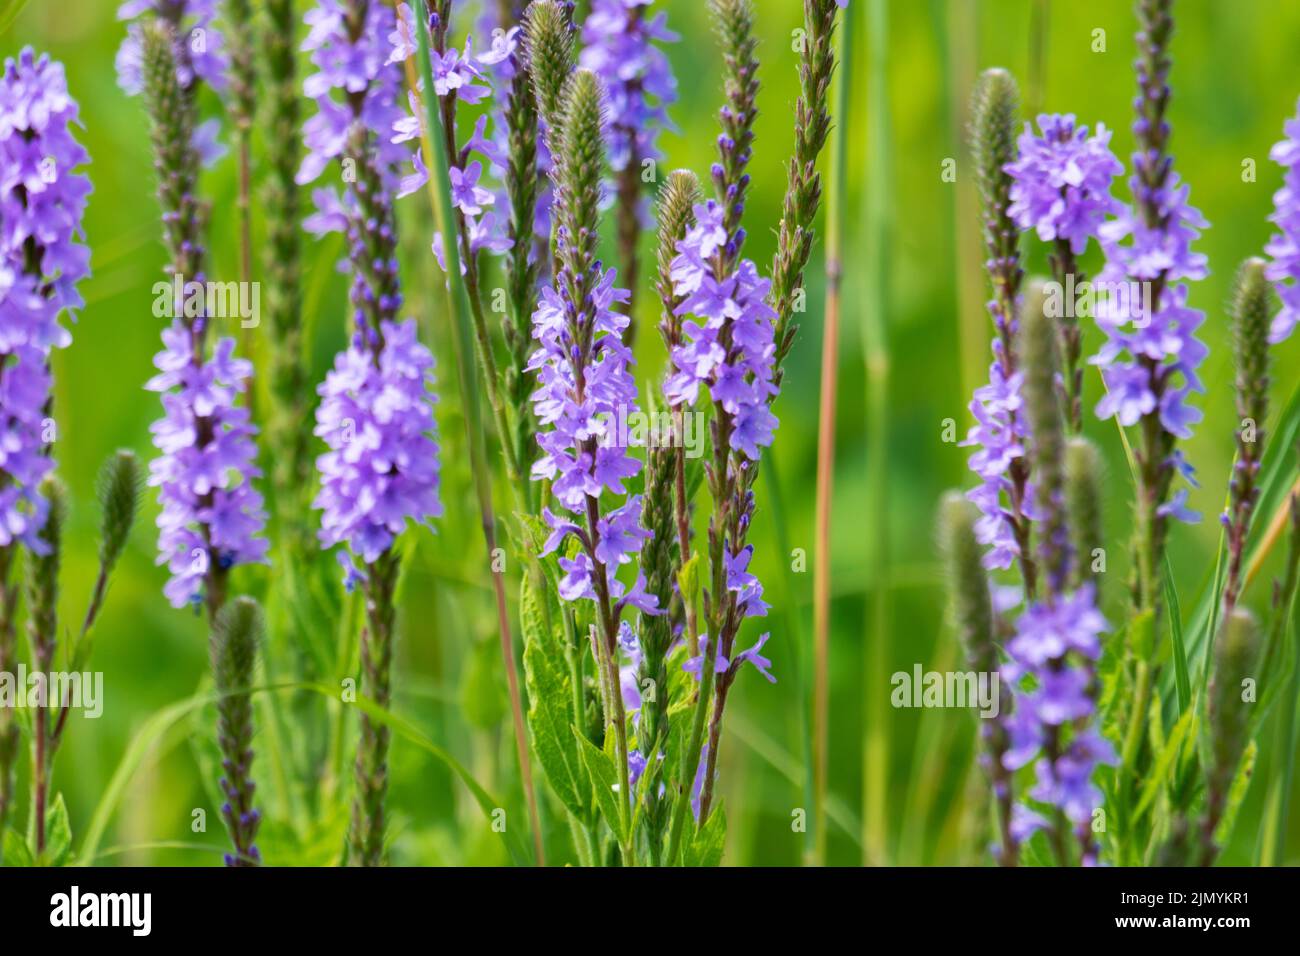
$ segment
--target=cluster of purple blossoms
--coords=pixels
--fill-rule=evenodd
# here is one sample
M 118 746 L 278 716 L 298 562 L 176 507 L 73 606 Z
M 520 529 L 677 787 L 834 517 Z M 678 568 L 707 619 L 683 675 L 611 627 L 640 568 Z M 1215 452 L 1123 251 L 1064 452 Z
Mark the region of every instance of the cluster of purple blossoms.
M 1010 744 L 1002 759 L 1004 767 L 1013 772 L 1035 760 L 1036 785 L 1027 793 L 1033 800 L 1059 809 L 1078 828 L 1086 828 L 1103 795 L 1091 779 L 1097 764 L 1116 764 L 1114 748 L 1097 730 L 1092 720 L 1095 709 L 1093 664 L 1101 654 L 1100 636 L 1108 626 L 1096 606 L 1094 585 L 1086 583 L 1073 592 L 1031 604 L 1018 619 L 1015 636 L 1006 644 L 1010 661 L 1002 666 L 1002 676 L 1015 693 L 1015 709 L 1005 722 Z M 1050 826 L 1048 820 L 1027 806 L 1019 806 L 1013 820 L 1013 836 L 1021 843 L 1036 831 Z M 1084 856 L 1085 865 L 1097 862 Z
M 223 36 L 211 25 L 217 13 L 218 0 L 127 0 L 117 9 L 118 20 L 133 20 L 116 56 L 116 68 L 119 88 L 132 97 L 143 91 L 143 46 L 138 18 L 149 15 L 165 20 L 174 27 L 177 46 L 177 79 L 182 88 L 188 89 L 198 82 L 203 82 L 220 94 L 226 90 L 229 60 L 224 51 Z M 227 151 L 219 141 L 220 121 L 214 118 L 195 125 L 192 143 L 205 168 L 218 161 Z
M 410 519 L 423 523 L 443 513 L 439 493 L 438 447 L 434 439 L 432 355 L 418 339 L 415 320 L 383 323 L 382 345 L 377 353 L 361 343 L 359 334 L 350 348 L 336 356 L 335 366 L 319 389 L 321 399 L 315 432 L 331 449 L 317 459 L 322 485 L 313 506 L 323 510 L 319 539 L 325 548 L 344 543 L 368 565 L 388 549 Z M 342 555 L 350 583 L 358 575 Z
M 1034 229 L 1042 241 L 1066 240 L 1075 255 L 1081 254 L 1107 217 L 1118 210 L 1118 202 L 1109 194 L 1113 178 L 1123 172 L 1123 166 L 1109 149 L 1111 133 L 1100 122 L 1093 136 L 1088 136 L 1088 126 L 1076 126 L 1074 115 L 1044 114 L 1038 117 L 1039 135 L 1035 135 L 1029 123 L 1018 139 L 1018 159 L 1003 168 L 1013 177 L 1008 213 L 1021 229 Z
M 1298 116 L 1285 122 L 1285 139 L 1272 146 L 1270 158 L 1286 169 L 1284 184 L 1274 195 L 1275 211 L 1269 218 L 1282 231 L 1272 236 L 1265 250 L 1271 258 L 1265 274 L 1275 285 L 1283 306 L 1271 324 L 1269 339 L 1272 343 L 1281 342 L 1290 336 L 1300 318 L 1300 110 Z
M 508 217 L 499 217 L 495 209 L 508 206 L 503 187 L 487 188 L 490 182 L 500 183 L 505 174 L 507 147 L 499 93 L 513 76 L 520 29 L 492 30 L 493 42 L 482 52 L 475 55 L 472 35 L 466 38 L 463 50 L 449 47 L 444 51 L 430 50 L 434 92 L 440 99 L 450 96 L 471 106 L 488 100 L 491 109 L 478 117 L 469 140 L 452 159 L 449 171 L 452 201 L 464 219 L 471 254 L 483 250 L 500 255 L 513 245 L 507 234 Z M 415 170 L 402 178 L 398 192 L 399 199 L 424 187 L 428 178 L 427 159 L 418 143 L 421 133 L 422 114 L 416 96 L 409 97 L 409 112 L 401 113 L 392 125 L 391 140 L 395 145 L 414 141 L 418 144 L 412 159 Z M 408 4 L 400 4 L 397 24 L 391 35 L 390 63 L 400 63 L 415 55 L 418 48 L 412 11 Z M 433 250 L 439 265 L 446 269 L 442 234 L 434 234 Z M 460 267 L 463 274 L 468 267 L 462 254 Z M 549 236 L 549 220 L 544 234 Z M 486 178 L 483 159 L 488 165 Z
M 680 38 L 666 27 L 665 13 L 648 20 L 644 12 L 653 0 L 593 0 L 591 11 L 583 25 L 579 66 L 592 71 L 600 78 L 607 94 L 611 120 L 606 129 L 610 167 L 618 173 L 630 164 L 661 159 L 656 143 L 660 128 L 672 128 L 666 109 L 676 98 L 676 82 L 666 56 L 654 43 L 674 43 Z
M 980 477 L 981 483 L 966 494 L 979 508 L 982 515 L 975 528 L 977 539 L 988 548 L 983 560 L 985 568 L 1009 569 L 1020 552 L 1012 517 L 1004 506 L 1004 497 L 1015 494 L 1015 485 L 1010 475 L 1012 463 L 1024 456 L 1027 435 L 1024 417 L 1020 414 L 1022 373 L 1018 371 L 1009 374 L 1001 337 L 993 342 L 994 358 L 990 366 L 990 383 L 976 390 L 968 408 L 976 420 L 960 447 L 977 447 L 968 460 L 969 467 Z M 1033 519 L 1035 515 L 1032 504 L 1036 497 L 1030 485 L 1020 506 L 1026 518 Z M 990 309 L 996 314 L 995 304 L 990 303 Z
M 315 181 L 333 161 L 343 160 L 357 120 L 375 137 L 376 166 L 385 190 L 392 192 L 399 184 L 399 171 L 409 158 L 407 148 L 392 141 L 392 127 L 403 116 L 398 100 L 402 76 L 385 39 L 395 32 L 395 15 L 386 3 L 374 2 L 367 4 L 366 21 L 355 41 L 349 32 L 348 9 L 338 0 L 322 0 L 304 16 L 310 30 L 302 45 L 317 70 L 304 79 L 304 92 L 316 102 L 317 113 L 304 124 L 305 155 L 296 179 L 301 186 Z M 315 235 L 346 231 L 354 200 L 349 196 L 341 197 L 333 187 L 312 190 L 316 212 L 304 222 L 304 229 Z
M 751 260 L 743 260 L 731 275 L 716 276 L 714 259 L 728 243 L 723 206 L 711 199 L 694 207 L 696 222 L 678 244 L 671 271 L 675 295 L 683 299 L 676 313 L 703 319 L 703 324 L 689 319 L 683 323 L 685 342 L 672 350 L 674 370 L 664 388 L 670 405 L 695 404 L 701 386 L 708 386 L 711 396 L 734 420 L 731 439 L 750 461 L 757 461 L 761 448 L 770 445 L 778 422 L 769 407 L 778 390 L 774 380 L 774 311 L 767 302 L 771 282 L 760 275 Z
M 78 309 L 83 303 L 76 284 L 89 274 L 89 249 L 81 243 L 83 214 L 91 187 L 88 178 L 73 171 L 89 158 L 72 134 L 79 107 L 69 94 L 62 65 L 25 47 L 16 60 L 6 58 L 0 84 L 0 548 L 19 541 L 38 553 L 45 549 L 38 535 L 49 508 L 37 488 L 52 468 L 45 423 L 52 382 L 47 368 L 51 349 L 68 345 L 72 337 L 59 321 L 61 311 Z
M 158 373 L 145 385 L 148 390 L 161 393 L 165 416 L 150 426 L 154 444 L 161 454 L 150 463 L 149 485 L 159 487 L 159 564 L 167 563 L 171 576 L 163 591 L 174 608 L 202 601 L 204 581 L 213 566 L 226 570 L 240 563 L 267 563 L 268 542 L 259 536 L 267 519 L 262 497 L 252 483 L 261 473 L 256 464 L 255 426 L 250 423 L 249 409 L 235 405 L 238 395 L 246 390 L 252 371 L 252 363 L 234 357 L 235 342 L 231 337 L 218 340 L 211 360 L 202 360 L 200 330 L 178 318 L 163 334 L 164 349 L 154 357 Z
M 1205 391 L 1197 369 L 1209 351 L 1194 335 L 1205 314 L 1188 306 L 1186 281 L 1203 279 L 1208 273 L 1205 255 L 1192 252 L 1191 244 L 1209 223 L 1188 203 L 1189 187 L 1180 184 L 1177 174 L 1169 171 L 1166 183 L 1153 194 L 1137 174 L 1129 179 L 1135 200 L 1161 212 L 1159 222 L 1151 222 L 1131 206 L 1122 206 L 1118 216 L 1101 227 L 1099 236 L 1107 262 L 1096 283 L 1108 289 L 1131 289 L 1131 280 L 1145 289 L 1155 288 L 1159 294 L 1121 294 L 1099 297 L 1095 317 L 1108 339 L 1091 362 L 1100 366 L 1107 392 L 1096 408 L 1099 419 L 1114 417 L 1122 426 L 1133 426 L 1146 415 L 1156 414 L 1164 431 L 1178 438 L 1187 438 L 1203 413 L 1186 403 L 1191 393 Z M 1173 502 L 1162 507 L 1165 513 L 1186 521 L 1192 514 Z
M 640 472 L 641 465 L 617 439 L 613 424 L 637 409 L 637 389 L 629 368 L 634 359 L 620 337 L 629 319 L 613 309 L 614 304 L 627 301 L 628 291 L 614 287 L 615 270 L 600 270 L 590 298 L 591 314 L 579 312 L 549 285 L 543 288 L 533 319 L 533 337 L 539 344 L 526 369 L 537 372 L 538 387 L 531 397 L 540 428 L 537 439 L 542 453 L 532 465 L 532 478 L 552 481 L 552 493 L 562 506 L 585 522 L 590 498 L 599 500 L 602 494 L 627 495 L 623 482 Z M 604 566 L 610 595 L 620 608 L 630 606 L 651 614 L 659 613 L 656 597 L 645 592 L 645 576 L 640 570 L 631 590 L 616 579 L 617 568 L 632 561 L 649 533 L 641 524 L 642 497 L 632 494 L 621 506 L 602 512 L 596 522 L 595 558 Z M 564 575 L 558 588 L 564 600 L 596 599 L 592 557 L 584 550 L 558 560 Z M 570 533 L 587 540 L 580 524 L 544 508 L 543 516 L 551 531 L 542 553 L 554 552 Z

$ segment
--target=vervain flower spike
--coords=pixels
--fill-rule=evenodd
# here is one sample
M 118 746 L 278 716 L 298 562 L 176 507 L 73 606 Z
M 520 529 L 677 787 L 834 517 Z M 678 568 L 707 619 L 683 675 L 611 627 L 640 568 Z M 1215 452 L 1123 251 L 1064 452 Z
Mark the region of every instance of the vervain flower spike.
M 712 8 L 726 66 L 724 76 L 727 103 L 720 112 L 723 133 L 718 139 L 720 161 L 711 170 L 718 198 L 695 206 L 695 223 L 680 242 L 671 268 L 675 294 L 683 298 L 676 312 L 700 319 L 683 321 L 684 343 L 672 352 L 674 371 L 664 389 L 670 405 L 695 405 L 702 386 L 708 388 L 713 407 L 711 429 L 712 461 L 705 467 L 714 507 L 709 529 L 710 585 L 706 593 L 708 641 L 701 641 L 701 657 L 691 660 L 701 677 L 699 701 L 707 701 L 714 684 L 713 700 L 699 789 L 698 820 L 702 826 L 710 814 L 723 716 L 728 692 L 743 663 L 750 661 L 769 679 L 767 659 L 758 654 L 768 637 L 765 633 L 751 649 L 736 654 L 733 647 L 744 618 L 766 614 L 760 581 L 748 570 L 754 552 L 746 537 L 754 506 L 752 486 L 761 448 L 770 445 L 777 422 L 769 408 L 775 394 L 775 312 L 768 303 L 771 282 L 759 276 L 752 261 L 740 259 L 746 233 L 741 224 L 749 178 L 746 168 L 751 156 L 758 84 L 752 8 L 748 0 L 715 0 Z M 693 758 L 699 745 L 693 732 L 687 758 Z
M 1265 250 L 1270 258 L 1266 275 L 1275 285 L 1282 307 L 1274 317 L 1269 334 L 1269 341 L 1275 344 L 1288 338 L 1300 319 L 1300 105 L 1296 116 L 1285 123 L 1285 138 L 1272 147 L 1270 157 L 1286 170 L 1283 187 L 1274 194 L 1275 209 L 1270 219 L 1281 231 L 1272 236 Z
M 1134 452 L 1137 474 L 1134 538 L 1133 621 L 1126 631 L 1134 655 L 1120 785 L 1129 792 L 1138 779 L 1155 667 L 1152 662 L 1153 647 L 1132 647 L 1134 638 L 1149 632 L 1154 637 L 1164 633 L 1162 579 L 1169 519 L 1195 523 L 1200 516 L 1187 507 L 1188 488 L 1172 489 L 1176 478 L 1192 481 L 1193 470 L 1176 446 L 1179 440 L 1189 438 L 1202 413 L 1187 403 L 1192 393 L 1204 390 L 1198 371 L 1208 349 L 1194 336 L 1205 315 L 1189 307 L 1187 283 L 1207 276 L 1206 258 L 1190 248 L 1207 221 L 1188 203 L 1189 188 L 1180 182 L 1168 151 L 1169 47 L 1173 31 L 1172 0 L 1140 0 L 1134 135 L 1139 147 L 1132 156 L 1130 186 L 1134 204 L 1100 229 L 1106 263 L 1098 280 L 1110 289 L 1136 284 L 1139 294 L 1104 298 L 1095 315 L 1108 340 L 1091 361 L 1100 366 L 1106 393 L 1095 410 L 1100 419 L 1114 417 L 1121 426 L 1140 425 L 1141 440 Z
M 319 111 L 305 126 L 308 149 L 299 180 L 316 178 L 331 160 L 340 159 L 354 174 L 343 197 L 317 190 L 318 211 L 308 229 L 342 229 L 347 237 L 351 272 L 352 333 L 350 346 L 336 357 L 334 368 L 321 386 L 315 433 L 330 449 L 316 460 L 322 484 L 314 505 L 321 510 L 321 546 L 348 545 L 339 555 L 348 588 L 361 584 L 367 609 L 361 656 L 365 694 L 383 709 L 391 702 L 391 670 L 396 624 L 395 590 L 401 561 L 395 542 L 410 522 L 427 523 L 442 512 L 431 392 L 433 357 L 417 338 L 415 321 L 397 319 L 401 306 L 393 200 L 405 148 L 391 143 L 391 126 L 399 115 L 395 102 L 399 76 L 383 39 L 394 33 L 392 11 L 381 3 L 323 0 L 307 17 L 312 29 L 307 44 L 317 71 L 306 78 L 306 90 L 315 94 Z M 363 713 L 355 769 L 356 786 L 348 842 L 351 865 L 377 866 L 383 863 L 389 727 Z
M 533 478 L 549 480 L 554 498 L 573 518 L 544 509 L 543 514 L 552 531 L 543 553 L 555 551 L 570 534 L 582 545 L 574 558 L 560 558 L 559 596 L 566 601 L 592 600 L 597 629 L 592 641 L 604 692 L 606 722 L 615 739 L 619 780 L 630 780 L 626 720 L 618 666 L 620 621 L 623 609 L 630 606 L 649 613 L 664 613 L 647 589 L 643 570 L 629 588 L 615 577 L 619 566 L 630 562 L 649 533 L 640 526 L 642 497 L 628 494 L 623 483 L 642 467 L 618 442 L 617 435 L 606 434 L 607 424 L 636 410 L 636 387 L 629 370 L 632 355 L 620 338 L 629 320 L 612 307 L 626 301 L 626 291 L 614 287 L 614 273 L 596 259 L 605 108 L 599 80 L 588 70 L 573 73 L 563 93 L 562 124 L 552 142 L 555 163 L 555 287 L 545 286 L 533 322 L 538 347 L 529 365 L 538 372 L 539 387 L 533 397 L 540 428 L 538 440 L 542 453 L 533 467 Z M 624 833 L 629 832 L 631 786 L 619 789 L 619 810 Z M 624 862 L 632 861 L 632 846 L 621 840 Z M 628 496 L 621 505 L 610 507 L 609 496 Z
M 1009 748 L 1003 755 L 1004 768 L 1013 771 L 1034 761 L 1036 783 L 1027 796 L 1053 809 L 1047 817 L 1023 804 L 1013 818 L 1010 833 L 1017 842 L 1023 842 L 1038 829 L 1046 830 L 1059 864 L 1066 865 L 1074 858 L 1068 848 L 1067 820 L 1078 840 L 1082 865 L 1097 865 L 1100 856 L 1092 830 L 1093 815 L 1101 803 L 1101 792 L 1092 779 L 1096 764 L 1118 762 L 1114 750 L 1094 725 L 1097 687 L 1093 664 L 1101 655 L 1100 635 L 1108 628 L 1096 605 L 1095 586 L 1089 581 L 1073 589 L 1077 561 L 1068 527 L 1065 417 L 1058 388 L 1059 364 L 1057 328 L 1046 314 L 1043 284 L 1034 283 L 1023 308 L 1021 337 L 1026 418 L 1041 521 L 1036 550 L 1042 585 L 1038 598 L 1028 603 L 1006 648 L 1011 660 L 1002 672 L 1014 695 L 1014 709 L 1008 724 Z
M 159 563 L 166 563 L 172 575 L 164 591 L 174 608 L 205 603 L 213 621 L 225 598 L 228 574 L 236 564 L 265 563 L 268 545 L 260 535 L 266 519 L 261 495 L 252 484 L 259 473 L 248 410 L 235 404 L 251 374 L 251 364 L 234 356 L 235 340 L 226 337 L 215 343 L 210 360 L 205 357 L 209 321 L 200 295 L 172 301 L 173 322 L 163 333 L 164 350 L 153 359 L 158 372 L 145 387 L 161 394 L 165 416 L 150 428 L 160 455 L 151 462 L 149 484 L 159 488 Z M 142 26 L 144 94 L 150 115 L 165 245 L 171 260 L 165 274 L 182 276 L 186 285 L 205 283 L 203 232 L 208 210 L 195 193 L 200 159 L 193 141 L 195 90 L 180 83 L 184 71 L 172 26 L 159 18 Z
M 978 448 L 968 460 L 971 468 L 983 483 L 968 494 L 984 514 L 976 529 L 980 540 L 986 546 L 985 567 L 1005 569 L 1018 562 L 1027 598 L 1033 599 L 1037 588 L 1037 573 L 1031 549 L 1032 492 L 1025 453 L 1016 337 L 1019 291 L 1023 273 L 1019 264 L 1018 229 L 1010 214 L 1012 178 L 1006 167 L 1015 159 L 1015 128 L 1018 94 L 1014 80 L 1005 70 L 991 69 L 981 75 L 974 97 L 971 134 L 982 205 L 983 231 L 992 296 L 988 306 L 995 328 L 989 384 L 977 390 L 969 407 L 976 421 L 962 445 Z

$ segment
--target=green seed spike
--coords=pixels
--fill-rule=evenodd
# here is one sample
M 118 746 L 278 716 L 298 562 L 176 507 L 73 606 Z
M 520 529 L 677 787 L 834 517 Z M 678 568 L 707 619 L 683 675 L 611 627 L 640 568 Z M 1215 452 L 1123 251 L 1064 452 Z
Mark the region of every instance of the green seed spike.
M 134 451 L 120 450 L 103 463 L 97 479 L 97 494 L 102 513 L 99 558 L 101 567 L 105 573 L 111 573 L 124 549 L 137 514 L 143 483 L 143 478 L 139 461 Z
M 226 858 L 227 866 L 256 866 L 260 861 L 254 841 L 261 821 L 252 803 L 256 787 L 251 778 L 253 755 L 253 709 L 250 691 L 255 672 L 258 650 L 263 639 L 264 623 L 260 606 L 251 598 L 239 597 L 227 603 L 218 614 L 210 640 L 210 657 L 215 686 L 219 695 L 217 737 L 223 758 L 221 788 L 226 799 L 222 812 L 236 852 Z
M 1037 280 L 1030 284 L 1025 300 L 1020 336 L 1022 349 L 1023 387 L 1026 417 L 1029 427 L 1029 457 L 1038 495 L 1039 507 L 1043 515 L 1042 530 L 1038 538 L 1039 561 L 1049 576 L 1052 591 L 1058 593 L 1064 589 L 1069 560 L 1067 531 L 1063 507 L 1065 486 L 1065 442 L 1064 419 L 1059 382 L 1060 365 L 1057 332 L 1053 320 L 1046 315 L 1045 284 Z
M 1068 440 L 1065 453 L 1065 479 L 1066 511 L 1074 555 L 1072 583 L 1076 587 L 1084 582 L 1095 580 L 1100 569 L 1094 568 L 1095 558 L 1103 547 L 1103 517 L 1101 501 L 1102 464 L 1095 446 L 1085 438 L 1075 436 Z
M 1256 699 L 1247 680 L 1258 676 L 1255 672 L 1260 657 L 1261 631 L 1253 614 L 1245 608 L 1235 607 L 1228 612 L 1221 626 L 1215 649 L 1214 669 L 1209 691 L 1208 708 L 1211 753 L 1207 776 L 1206 811 L 1202 829 L 1203 861 L 1208 865 L 1217 853 L 1214 835 L 1225 809 L 1229 791 L 1247 742 L 1251 712 Z
M 576 63 L 576 49 L 574 33 L 568 17 L 560 4 L 551 0 L 536 0 L 529 5 L 525 18 L 525 45 L 530 65 L 538 107 L 543 119 L 551 131 L 556 130 L 560 121 L 562 93 L 566 82 Z
M 660 194 L 657 206 L 658 238 L 657 266 L 658 274 L 656 288 L 664 309 L 664 316 L 660 327 L 666 346 L 670 349 L 680 342 L 681 317 L 674 315 L 679 299 L 674 295 L 671 274 L 672 262 L 677 254 L 677 243 L 684 237 L 694 220 L 693 206 L 701 201 L 702 194 L 698 178 L 690 170 L 674 170 L 669 176 Z

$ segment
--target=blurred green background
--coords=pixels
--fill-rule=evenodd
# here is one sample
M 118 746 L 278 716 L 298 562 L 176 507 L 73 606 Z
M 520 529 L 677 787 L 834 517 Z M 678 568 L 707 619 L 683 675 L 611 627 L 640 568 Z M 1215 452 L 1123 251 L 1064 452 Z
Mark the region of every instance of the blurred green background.
M 952 668 L 961 659 L 946 621 L 931 520 L 941 490 L 971 484 L 964 450 L 941 440 L 945 418 L 968 427 L 967 396 L 986 377 L 988 332 L 974 185 L 964 131 L 970 88 L 979 69 L 1004 65 L 1020 81 L 1026 111 L 1065 111 L 1115 130 L 1112 147 L 1129 166 L 1135 21 L 1130 0 L 1064 4 L 1018 0 L 851 0 L 858 6 L 848 109 L 835 119 L 848 135 L 847 192 L 842 197 L 845 275 L 833 532 L 829 862 L 974 865 L 985 861 L 987 789 L 970 753 L 977 722 L 970 712 L 891 709 L 888 676 L 896 670 Z M 27 43 L 63 61 L 81 109 L 95 190 L 85 224 L 94 268 L 72 347 L 56 356 L 59 468 L 73 494 L 61 613 L 78 621 L 95 574 L 94 474 L 103 458 L 120 446 L 151 456 L 148 425 L 158 414 L 158 397 L 142 390 L 160 341 L 151 288 L 164 263 L 145 115 L 116 85 L 113 59 L 123 33 L 113 0 L 33 1 L 0 38 L 6 57 Z M 1171 116 L 1176 167 L 1212 226 L 1197 247 L 1210 257 L 1212 276 L 1192 289 L 1192 303 L 1207 312 L 1206 419 L 1186 448 L 1203 481 L 1191 504 L 1207 516 L 1199 527 L 1175 529 L 1171 552 L 1179 586 L 1194 595 L 1212 566 L 1234 428 L 1225 297 L 1237 263 L 1262 251 L 1280 170 L 1266 158 L 1300 92 L 1294 66 L 1300 7 L 1257 0 L 1178 4 Z M 98 628 L 93 668 L 105 672 L 107 703 L 98 722 L 74 716 L 55 770 L 78 846 L 98 811 L 105 829 L 95 864 L 218 864 L 225 843 L 211 781 L 211 713 L 197 709 L 158 732 L 158 712 L 203 688 L 208 670 L 204 621 L 162 599 L 165 571 L 155 567 L 152 491 Z M 500 661 L 446 324 L 430 305 L 441 277 L 428 251 L 427 209 L 412 199 L 403 204 L 405 290 L 439 361 L 445 516 L 434 535 L 420 529 L 405 581 L 395 676 L 397 712 L 462 762 L 523 824 Z M 792 811 L 808 807 L 806 741 L 811 662 L 811 572 L 792 569 L 791 549 L 812 550 L 823 261 L 820 242 L 813 253 L 802 333 L 787 366 L 773 466 L 761 478 L 753 539 L 768 594 L 776 686 L 747 674 L 734 689 L 721 759 L 730 864 L 796 864 L 805 857 L 806 836 L 791 830 Z M 459 781 L 424 749 L 395 737 L 391 773 L 393 863 L 504 864 L 505 848 Z M 746 251 L 764 268 L 771 260 L 791 143 L 801 5 L 793 0 L 756 0 L 763 66 Z M 668 165 L 708 173 L 720 100 L 719 64 L 703 2 L 658 0 L 682 40 L 667 49 L 681 84 L 674 131 L 662 137 Z M 263 785 L 269 818 L 261 842 L 267 862 L 304 861 L 337 850 L 342 818 L 293 809 L 314 804 L 316 784 Z M 304 241 L 305 291 L 313 380 L 319 382 L 344 338 L 346 279 L 336 271 L 338 243 Z M 1114 424 L 1089 421 L 1088 431 L 1105 449 L 1110 467 L 1108 607 L 1112 621 L 1122 620 L 1131 485 Z M 202 179 L 213 206 L 211 276 L 236 278 L 235 164 L 229 156 Z M 1224 863 L 1253 863 L 1275 756 L 1267 727 L 1255 781 Z M 294 739 L 288 694 L 263 695 L 257 779 L 267 780 L 268 698 L 278 699 L 279 734 Z M 1300 361 L 1295 341 L 1276 349 L 1275 408 L 1289 397 Z M 639 336 L 640 378 L 655 383 L 664 360 L 657 338 Z M 293 633 L 271 636 L 268 680 L 286 674 Z M 234 586 L 264 598 L 277 573 L 241 571 Z M 555 862 L 566 859 L 564 821 L 549 812 L 548 851 Z M 1029 271 L 1046 270 L 1042 247 L 1027 240 Z M 1300 859 L 1300 827 L 1293 815 L 1288 860 Z M 191 832 L 193 809 L 207 808 L 207 833 Z M 1261 607 L 1268 594 L 1264 575 L 1247 599 Z M 946 158 L 956 158 L 956 183 L 941 178 Z M 1258 164 L 1256 182 L 1242 181 L 1245 159 Z M 655 320 L 647 285 L 640 322 Z M 265 327 L 256 331 L 260 360 L 268 346 Z M 1094 403 L 1100 383 L 1089 375 L 1087 399 Z M 1083 266 L 1097 272 L 1095 247 Z

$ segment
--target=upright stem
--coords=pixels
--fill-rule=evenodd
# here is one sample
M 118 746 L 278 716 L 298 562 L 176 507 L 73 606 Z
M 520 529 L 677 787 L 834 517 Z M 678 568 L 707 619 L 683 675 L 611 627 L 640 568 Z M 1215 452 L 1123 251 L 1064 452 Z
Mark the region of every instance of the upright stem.
M 825 805 L 828 787 L 829 727 L 829 650 L 831 626 L 831 517 L 833 504 L 838 360 L 843 232 L 842 203 L 846 201 L 844 173 L 847 147 L 846 127 L 852 63 L 851 56 L 856 14 L 851 4 L 839 40 L 839 74 L 835 87 L 835 114 L 841 122 L 833 128 L 826 204 L 827 210 L 825 275 L 826 281 L 819 404 L 813 581 L 814 601 L 814 711 L 813 715 L 814 861 L 820 865 L 825 863 L 826 845 Z
M 442 118 L 434 100 L 422 95 L 415 80 L 413 63 L 406 61 L 408 84 L 418 103 L 422 101 L 421 137 L 426 157 L 430 157 L 429 196 L 444 238 L 453 344 L 456 356 L 462 404 L 465 410 L 469 455 L 490 562 L 496 547 L 491 488 L 478 403 L 475 370 L 465 344 L 472 334 L 470 328 L 471 303 L 460 273 L 460 259 L 451 201 L 448 152 Z M 510 676 L 509 685 L 517 758 L 533 834 L 534 848 L 538 865 L 546 865 L 540 823 L 527 746 L 523 712 L 505 595 L 503 574 L 493 562 L 492 572 L 505 669 Z M 426 0 L 415 0 L 414 6 L 420 75 L 424 78 L 425 92 L 433 89 L 429 36 L 423 25 L 429 23 Z M 503 449 L 511 447 L 508 430 L 499 432 Z M 489 381 L 490 394 L 496 393 L 496 381 Z

